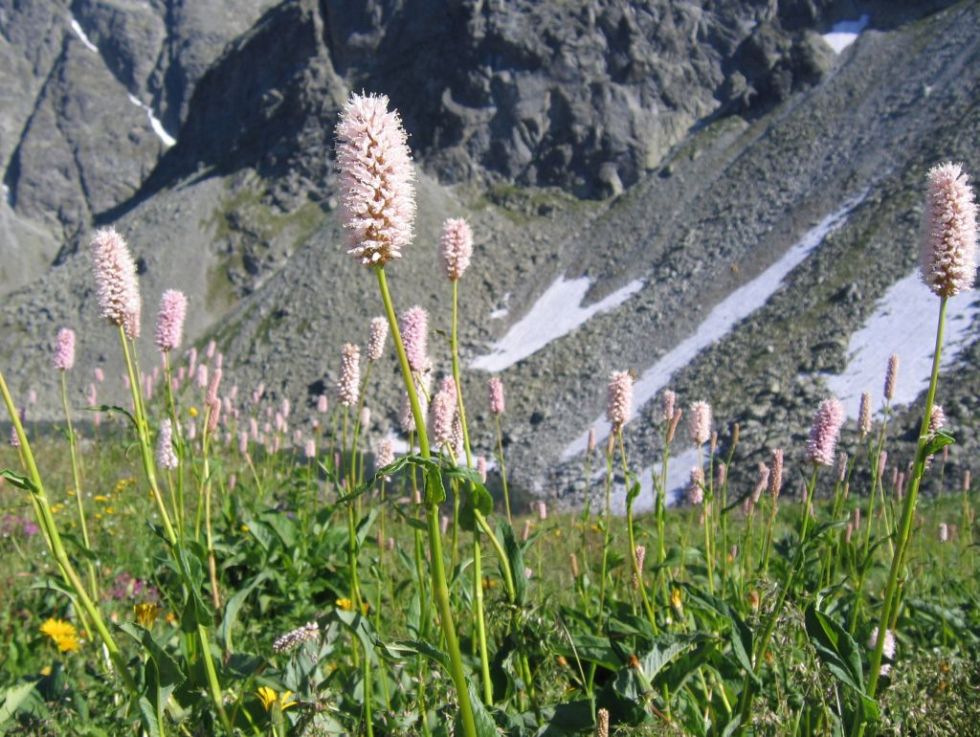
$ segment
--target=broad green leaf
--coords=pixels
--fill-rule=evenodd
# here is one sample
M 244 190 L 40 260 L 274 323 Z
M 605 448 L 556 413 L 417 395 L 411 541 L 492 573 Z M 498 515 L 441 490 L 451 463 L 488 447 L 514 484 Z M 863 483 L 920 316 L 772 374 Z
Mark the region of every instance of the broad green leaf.
M 232 632 L 237 620 L 239 612 L 246 599 L 259 584 L 270 577 L 270 571 L 262 571 L 250 581 L 248 585 L 239 590 L 230 598 L 225 606 L 221 624 L 218 630 L 218 637 L 227 652 L 231 652 L 233 648 Z
M 854 690 L 859 699 L 865 720 L 872 721 L 878 718 L 878 708 L 876 702 L 865 693 L 862 659 L 862 651 L 847 631 L 832 618 L 816 609 L 812 603 L 805 612 L 805 622 L 806 630 L 817 653 L 828 669 L 839 681 Z
M 426 479 L 424 496 L 425 502 L 428 506 L 441 504 L 447 498 L 441 472 L 438 467 L 431 467 L 426 473 Z
M 524 574 L 525 568 L 522 546 L 518 543 L 512 527 L 504 521 L 499 521 L 497 529 L 497 535 L 502 541 L 503 546 L 508 558 L 508 562 L 512 573 L 516 599 L 515 603 L 519 606 L 523 606 L 526 601 L 527 587 L 527 579 Z M 501 574 L 505 575 L 502 567 Z
M 10 721 L 16 712 L 30 696 L 34 690 L 35 682 L 24 682 L 8 687 L 1 692 L 2 700 L 2 704 L 0 704 L 0 727 L 3 727 L 6 723 Z
M 35 493 L 39 491 L 31 479 L 21 474 L 9 469 L 4 469 L 0 472 L 0 476 L 9 481 L 18 488 Z

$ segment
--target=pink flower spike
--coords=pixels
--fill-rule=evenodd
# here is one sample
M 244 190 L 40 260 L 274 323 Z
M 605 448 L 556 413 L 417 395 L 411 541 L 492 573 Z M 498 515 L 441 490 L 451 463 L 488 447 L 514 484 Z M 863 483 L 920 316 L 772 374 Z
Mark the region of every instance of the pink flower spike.
M 974 281 L 977 268 L 977 205 L 973 191 L 960 164 L 945 163 L 933 167 L 929 172 L 924 221 L 924 236 L 921 253 L 921 268 L 923 281 L 938 296 L 948 298 L 970 289 Z
M 894 397 L 897 381 L 899 365 L 899 356 L 896 354 L 892 354 L 889 359 L 886 372 L 886 376 L 884 386 L 884 398 L 890 402 Z
M 394 462 L 395 456 L 394 443 L 388 438 L 382 438 L 378 443 L 375 456 L 375 464 L 377 470 L 383 468 Z
M 141 300 L 137 280 L 136 265 L 124 240 L 112 227 L 96 231 L 90 244 L 90 250 L 99 303 L 103 318 L 107 319 L 113 325 L 122 326 L 127 337 L 133 340 L 139 336 L 139 321 L 141 310 Z
M 357 404 L 359 393 L 360 376 L 359 363 L 360 352 L 357 345 L 348 343 L 342 347 L 342 361 L 340 377 L 337 384 L 339 401 L 344 407 L 351 407 Z
M 178 459 L 174 450 L 172 442 L 172 424 L 170 419 L 166 418 L 161 422 L 158 440 L 156 458 L 157 464 L 161 469 L 168 470 L 173 470 L 177 468 L 178 464 Z
M 440 252 L 442 263 L 448 278 L 452 281 L 459 280 L 470 264 L 473 246 L 473 238 L 471 228 L 463 218 L 446 220 L 443 226 L 440 244 Z
M 704 470 L 700 467 L 696 466 L 691 468 L 688 489 L 688 500 L 691 505 L 699 505 L 703 502 L 704 496 L 704 491 L 703 489 L 705 481 Z
M 56 347 L 53 362 L 55 369 L 62 371 L 68 371 L 73 368 L 75 361 L 75 347 L 76 337 L 74 331 L 69 328 L 63 328 L 58 331 L 56 342 Z
M 409 365 L 413 372 L 421 373 L 425 370 L 428 360 L 428 347 L 427 343 L 428 337 L 428 315 L 425 309 L 417 305 L 410 308 L 403 313 L 401 319 L 401 328 L 402 338 Z
M 501 379 L 497 377 L 493 377 L 488 380 L 489 402 L 490 412 L 498 416 L 503 414 L 505 410 L 504 388 Z
M 859 408 L 858 428 L 862 438 L 870 434 L 872 427 L 871 396 L 869 392 L 864 392 L 861 397 Z
M 830 398 L 822 402 L 814 418 L 807 446 L 807 459 L 813 463 L 826 466 L 833 466 L 835 459 L 835 451 L 840 429 L 845 419 L 845 414 L 842 404 L 835 398 Z
M 695 444 L 700 446 L 707 442 L 711 436 L 711 407 L 706 401 L 697 401 L 692 404 L 689 409 L 689 423 L 690 437 Z
M 389 328 L 387 320 L 383 317 L 375 317 L 370 322 L 370 328 L 367 357 L 369 361 L 374 362 L 378 360 L 383 356 L 385 344 Z
M 777 448 L 772 451 L 771 456 L 771 463 L 768 481 L 768 492 L 773 499 L 777 499 L 781 491 L 783 471 L 784 454 L 782 448 Z
M 607 390 L 607 419 L 611 426 L 612 433 L 619 433 L 629 419 L 632 408 L 633 390 L 633 379 L 628 371 L 615 371 L 611 374 Z
M 159 350 L 164 353 L 177 349 L 180 345 L 182 338 L 184 320 L 186 315 L 187 299 L 182 292 L 175 290 L 166 290 L 162 296 L 158 316 L 155 337 L 155 341 Z
M 336 127 L 337 147 L 337 161 L 340 173 L 341 221 L 348 235 L 349 254 L 365 265 L 383 267 L 389 260 L 401 257 L 401 248 L 411 242 L 415 212 L 414 175 L 406 134 L 397 112 L 388 110 L 388 98 L 383 95 L 350 95 Z
M 433 399 L 430 407 L 431 423 L 434 445 L 440 447 L 453 444 L 453 422 L 455 418 L 457 407 L 455 393 L 443 390 L 439 390 Z

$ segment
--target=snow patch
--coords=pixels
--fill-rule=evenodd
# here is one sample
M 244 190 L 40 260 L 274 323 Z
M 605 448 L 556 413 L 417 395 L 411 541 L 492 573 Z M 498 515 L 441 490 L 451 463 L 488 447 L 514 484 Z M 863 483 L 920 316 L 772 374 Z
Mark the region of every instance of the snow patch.
M 890 355 L 895 352 L 900 358 L 898 377 L 893 404 L 908 404 L 927 390 L 931 372 L 939 301 L 925 285 L 917 271 L 891 286 L 877 304 L 874 312 L 860 329 L 851 336 L 848 349 L 848 364 L 843 374 L 825 374 L 826 384 L 832 393 L 842 401 L 850 417 L 857 417 L 861 393 L 871 391 L 873 397 L 883 403 L 883 383 Z M 975 290 L 948 301 L 942 360 L 943 367 L 951 364 L 976 336 L 971 328 L 980 311 Z
M 98 53 L 98 47 L 94 44 L 91 41 L 87 36 L 79 23 L 73 16 L 71 16 L 70 23 L 72 29 L 87 49 L 94 53 Z
M 490 319 L 501 319 L 505 317 L 509 314 L 509 300 L 511 296 L 510 292 L 504 293 L 504 295 L 500 303 L 501 306 L 494 310 L 490 314 Z
M 843 203 L 841 208 L 828 215 L 812 228 L 777 261 L 752 280 L 734 291 L 712 309 L 696 330 L 644 372 L 634 384 L 634 405 L 630 418 L 636 417 L 639 411 L 667 385 L 674 374 L 685 366 L 706 348 L 726 335 L 738 322 L 765 305 L 769 298 L 780 286 L 784 278 L 794 270 L 826 237 L 844 224 L 848 216 L 866 197 L 867 190 Z M 588 435 L 587 431 L 565 448 L 561 459 L 568 459 L 584 451 L 587 447 Z M 599 444 L 609 435 L 610 426 L 603 416 L 593 422 Z
M 832 26 L 830 32 L 821 35 L 825 42 L 838 54 L 852 44 L 869 24 L 869 16 L 865 14 L 860 16 L 857 20 L 840 21 Z
M 155 115 L 151 107 L 147 106 L 133 94 L 129 94 L 128 96 L 131 103 L 143 109 L 146 113 L 152 130 L 166 147 L 171 147 L 176 144 L 176 139 L 167 132 L 160 121 Z
M 583 308 L 582 302 L 591 285 L 588 276 L 567 280 L 561 275 L 543 293 L 523 318 L 513 325 L 503 337 L 491 347 L 490 352 L 474 359 L 470 367 L 491 372 L 501 371 L 538 351 L 552 341 L 572 332 L 594 315 L 614 309 L 642 288 L 643 280 L 635 280 L 595 303 Z

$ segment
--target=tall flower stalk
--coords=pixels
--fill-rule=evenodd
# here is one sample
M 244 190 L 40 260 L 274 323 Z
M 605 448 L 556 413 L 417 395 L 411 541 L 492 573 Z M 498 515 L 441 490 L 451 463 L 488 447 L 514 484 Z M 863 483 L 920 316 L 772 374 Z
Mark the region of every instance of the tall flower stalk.
M 920 484 L 930 454 L 933 437 L 930 427 L 937 389 L 948 299 L 972 287 L 977 267 L 977 205 L 967 177 L 959 164 L 946 163 L 935 167 L 929 171 L 925 215 L 925 236 L 922 249 L 922 276 L 925 283 L 940 299 L 930 383 L 926 396 L 909 487 L 905 497 L 900 521 L 896 530 L 897 538 L 882 603 L 877 632 L 888 631 L 897 619 L 899 602 L 898 580 L 907 553 Z M 870 659 L 867 692 L 872 699 L 876 696 L 886 638 L 879 637 Z M 859 715 L 854 732 L 860 736 L 864 728 Z
M 397 113 L 388 111 L 388 97 L 351 94 L 337 127 L 337 156 L 344 196 L 342 200 L 342 218 L 348 234 L 349 254 L 374 270 L 402 373 L 418 438 L 420 455 L 425 459 L 432 458 L 425 421 L 416 389 L 413 374 L 401 335 L 384 268 L 388 261 L 400 256 L 401 248 L 411 241 L 415 208 L 412 166 L 404 129 Z M 424 500 L 431 561 L 432 588 L 450 660 L 450 672 L 458 699 L 463 733 L 468 737 L 477 737 L 476 723 L 458 641 L 445 570 L 438 510 L 440 481 L 432 477 L 439 471 L 429 471 L 424 490 Z
M 194 585 L 189 571 L 185 569 L 180 540 L 177 536 L 157 481 L 149 426 L 143 402 L 140 377 L 134 353 L 140 325 L 140 299 L 135 264 L 124 240 L 114 229 L 97 230 L 91 244 L 93 267 L 102 314 L 109 322 L 117 327 L 128 377 L 133 409 L 133 420 L 137 434 L 143 468 L 153 497 L 157 505 L 166 538 L 188 594 Z M 211 697 L 225 732 L 231 733 L 231 723 L 224 708 L 223 697 L 210 646 L 210 638 L 204 623 L 197 622 L 196 629 Z
M 68 328 L 62 328 L 57 335 L 54 365 L 59 372 L 62 405 L 66 421 L 66 433 L 68 438 L 75 500 L 83 543 L 88 551 L 92 551 L 84 505 L 84 495 L 78 455 L 77 438 L 72 421 L 67 388 L 67 373 L 73 368 L 75 359 L 75 332 Z M 91 558 L 87 558 L 86 567 L 89 583 L 89 593 L 95 600 L 99 597 L 96 572 L 94 562 Z

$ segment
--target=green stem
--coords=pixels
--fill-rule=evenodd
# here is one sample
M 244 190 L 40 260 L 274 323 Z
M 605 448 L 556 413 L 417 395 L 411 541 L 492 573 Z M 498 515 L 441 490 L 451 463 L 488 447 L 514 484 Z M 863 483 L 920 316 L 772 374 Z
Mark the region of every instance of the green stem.
M 776 603 L 757 642 L 753 659 L 753 665 L 756 675 L 760 673 L 768 648 L 769 642 L 785 604 L 788 594 L 793 587 L 802 567 L 805 556 L 805 546 L 809 529 L 809 501 L 814 494 L 819 466 L 815 465 L 806 488 L 807 502 L 805 506 L 799 544 Z M 740 735 L 748 722 L 756 686 L 748 673 L 744 680 L 739 706 L 740 722 L 736 735 Z
M 425 501 L 431 562 L 431 575 L 433 592 L 440 615 L 440 620 L 450 658 L 450 670 L 459 703 L 463 733 L 468 737 L 477 737 L 475 719 L 454 622 L 444 564 L 439 522 L 438 502 L 426 497 Z M 412 374 L 402 339 L 383 267 L 377 267 L 375 272 L 408 395 L 419 439 L 420 454 L 426 459 L 431 457 L 424 416 L 421 409 Z
M 81 480 L 80 467 L 77 450 L 77 439 L 73 427 L 67 395 L 67 386 L 66 371 L 60 371 L 62 404 L 65 413 L 75 496 L 79 521 L 83 542 L 87 551 L 91 552 L 92 548 L 89 536 L 83 500 L 84 495 Z M 95 566 L 93 560 L 87 559 L 86 565 L 89 581 L 89 593 L 94 599 L 98 599 L 99 595 Z
M 502 442 L 502 434 L 499 415 L 494 414 L 496 433 L 498 462 L 500 466 L 500 472 L 503 492 L 508 523 L 513 525 L 506 468 Z
M 893 611 L 897 611 L 898 576 L 904 562 L 908 547 L 920 483 L 925 469 L 926 449 L 930 437 L 929 426 L 938 382 L 948 297 L 941 297 L 931 377 L 920 428 L 912 477 L 903 507 L 898 539 L 888 577 L 879 624 L 879 635 L 870 662 L 870 671 L 867 692 L 869 697 L 874 698 L 876 694 L 885 639 L 885 633 L 893 617 Z M 862 721 L 859 714 L 858 722 Z
M 658 634 L 659 630 L 651 604 L 647 595 L 642 573 L 637 555 L 633 517 L 633 506 L 634 500 L 629 493 L 629 485 L 630 479 L 622 430 L 620 429 L 617 434 L 624 474 L 625 483 L 627 487 L 627 504 L 626 508 L 628 541 L 633 574 L 636 585 L 640 593 L 643 606 L 654 633 Z

